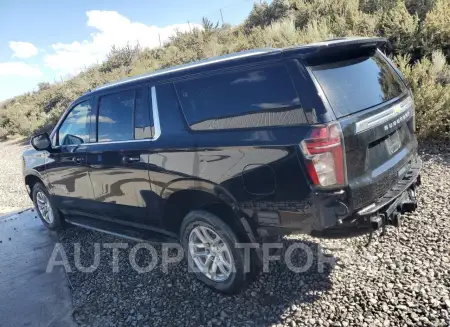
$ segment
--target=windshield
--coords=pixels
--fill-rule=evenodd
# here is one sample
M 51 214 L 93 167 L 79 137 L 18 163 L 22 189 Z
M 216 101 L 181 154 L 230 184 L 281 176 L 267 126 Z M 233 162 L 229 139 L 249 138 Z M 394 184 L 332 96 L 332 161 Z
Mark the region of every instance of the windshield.
M 339 118 L 377 105 L 397 97 L 403 93 L 406 89 L 404 83 L 394 70 L 378 51 L 370 55 L 362 56 L 355 58 L 328 62 L 324 64 L 309 66 L 322 88 L 337 117 Z

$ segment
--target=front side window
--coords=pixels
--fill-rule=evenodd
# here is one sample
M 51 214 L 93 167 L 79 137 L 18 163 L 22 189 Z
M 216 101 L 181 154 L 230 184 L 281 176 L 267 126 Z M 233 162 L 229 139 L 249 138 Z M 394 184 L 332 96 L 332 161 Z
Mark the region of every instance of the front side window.
M 64 121 L 61 125 L 58 131 L 58 139 L 59 145 L 76 145 L 88 142 L 89 138 L 90 115 L 91 107 L 89 101 L 88 101 L 77 104 L 66 117 Z
M 193 130 L 212 130 L 272 126 L 279 126 L 303 124 L 307 122 L 298 97 L 285 65 L 272 66 L 237 72 L 227 72 L 180 82 L 175 84 L 187 122 Z
M 130 140 L 134 139 L 133 132 L 133 111 L 135 99 L 135 90 L 130 90 L 116 93 L 109 95 L 101 96 L 99 104 L 99 110 L 97 119 L 98 127 L 98 141 L 102 142 Z

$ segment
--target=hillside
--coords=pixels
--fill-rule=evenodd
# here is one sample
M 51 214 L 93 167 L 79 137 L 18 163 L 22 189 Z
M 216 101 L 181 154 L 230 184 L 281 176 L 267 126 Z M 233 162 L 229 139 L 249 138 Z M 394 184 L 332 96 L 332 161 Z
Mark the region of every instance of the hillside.
M 392 45 L 392 56 L 408 80 L 415 96 L 418 133 L 421 138 L 448 138 L 450 134 L 450 9 L 448 0 L 275 0 L 270 4 L 255 4 L 247 19 L 240 26 L 232 27 L 226 24 L 221 27 L 205 18 L 202 30 L 195 29 L 187 33 L 179 33 L 161 48 L 147 49 L 129 45 L 123 48 L 113 48 L 104 63 L 89 68 L 68 81 L 54 84 L 40 83 L 38 91 L 19 96 L 0 104 L 0 138 L 18 134 L 28 136 L 37 131 L 48 128 L 54 124 L 60 115 L 75 98 L 92 88 L 121 78 L 209 57 L 248 49 L 266 47 L 283 47 L 346 36 L 383 36 L 388 38 Z

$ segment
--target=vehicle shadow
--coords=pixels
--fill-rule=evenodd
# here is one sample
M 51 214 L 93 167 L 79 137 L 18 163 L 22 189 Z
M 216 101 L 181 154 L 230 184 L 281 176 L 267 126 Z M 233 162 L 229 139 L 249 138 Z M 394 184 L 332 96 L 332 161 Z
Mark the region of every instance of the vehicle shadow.
M 194 273 L 188 272 L 186 261 L 168 265 L 166 273 L 161 263 L 161 246 L 155 246 L 158 254 L 158 264 L 149 272 L 140 273 L 135 270 L 130 262 L 130 255 L 135 259 L 135 263 L 141 267 L 148 267 L 153 260 L 147 249 L 136 251 L 131 250 L 137 243 L 107 235 L 74 227 L 58 234 L 60 241 L 63 245 L 72 271 L 67 274 L 72 286 L 75 319 L 80 325 L 99 326 L 241 326 L 271 326 L 282 322 L 287 312 L 294 321 L 296 312 L 316 301 L 333 286 L 329 277 L 337 260 L 314 242 L 298 239 L 283 239 L 284 249 L 298 247 L 290 253 L 288 262 L 270 262 L 268 271 L 260 273 L 249 286 L 236 295 L 224 295 L 211 290 L 195 279 Z M 105 243 L 121 243 L 128 248 L 119 250 L 118 272 L 113 272 L 112 250 L 105 247 Z M 100 261 L 97 269 L 92 272 L 83 272 L 77 269 L 77 265 L 89 266 L 93 264 L 95 242 L 100 248 Z M 77 259 L 74 255 L 74 243 L 79 244 L 81 254 Z M 307 268 L 305 272 L 295 272 L 291 266 Z M 282 256 L 289 253 L 288 249 Z

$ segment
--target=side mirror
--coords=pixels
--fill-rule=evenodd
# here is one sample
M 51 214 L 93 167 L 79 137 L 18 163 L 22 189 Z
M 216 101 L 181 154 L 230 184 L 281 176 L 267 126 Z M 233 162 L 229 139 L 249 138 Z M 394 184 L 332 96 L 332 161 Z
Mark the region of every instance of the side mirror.
M 62 144 L 65 145 L 79 145 L 85 142 L 84 141 L 82 138 L 75 135 L 67 134 L 64 138 Z
M 31 144 L 33 147 L 35 149 L 39 151 L 48 150 L 51 148 L 51 142 L 48 133 L 44 133 L 33 136 L 31 139 Z

